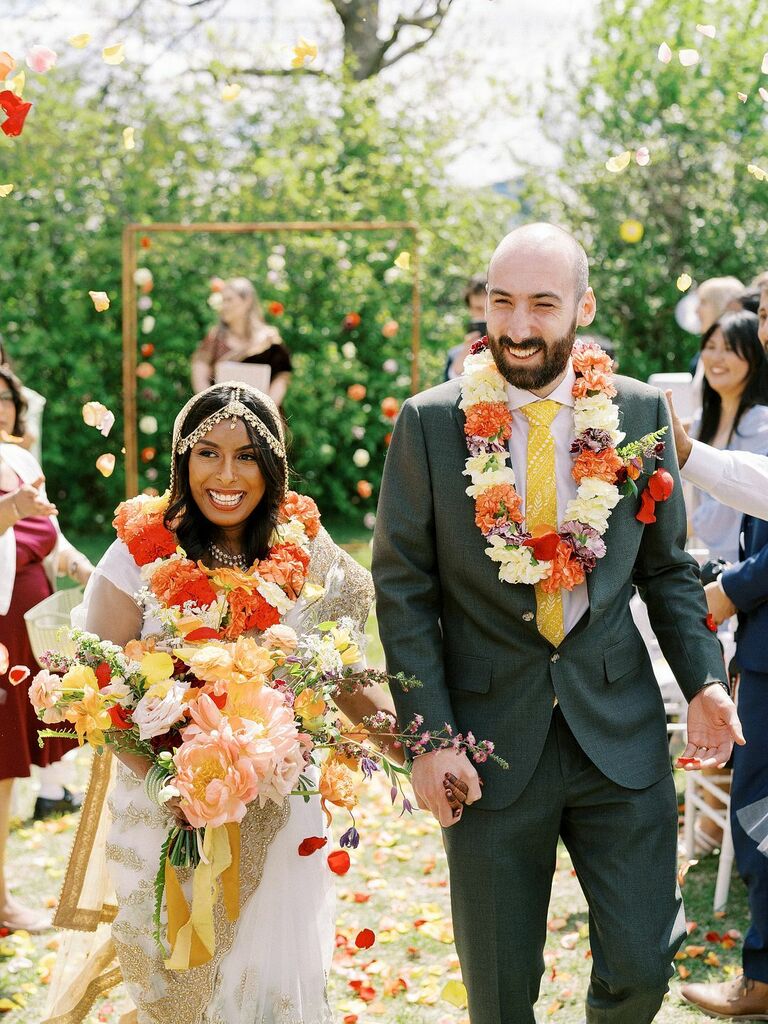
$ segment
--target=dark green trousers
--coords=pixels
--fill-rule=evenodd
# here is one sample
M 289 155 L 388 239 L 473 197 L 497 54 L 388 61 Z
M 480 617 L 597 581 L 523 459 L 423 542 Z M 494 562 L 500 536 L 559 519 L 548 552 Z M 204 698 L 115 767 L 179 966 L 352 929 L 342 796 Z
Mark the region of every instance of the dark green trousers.
M 593 966 L 586 1011 L 587 1024 L 651 1024 L 668 989 L 673 957 L 685 937 L 685 921 L 677 880 L 677 800 L 671 775 L 643 790 L 624 789 L 606 778 L 589 760 L 575 740 L 558 705 L 536 771 L 520 798 L 504 810 L 483 811 L 482 800 L 464 810 L 461 821 L 443 832 L 449 865 L 456 945 L 469 998 L 471 1024 L 532 1024 L 543 971 L 548 910 L 559 836 L 566 845 L 589 906 L 589 924 Z

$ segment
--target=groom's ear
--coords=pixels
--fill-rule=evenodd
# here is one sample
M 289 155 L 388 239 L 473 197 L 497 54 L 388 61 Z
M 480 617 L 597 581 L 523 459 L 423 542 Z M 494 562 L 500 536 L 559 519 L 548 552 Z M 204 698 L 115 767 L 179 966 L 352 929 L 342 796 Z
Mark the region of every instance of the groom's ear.
M 577 326 L 584 327 L 591 325 L 596 315 L 596 299 L 592 288 L 589 286 L 580 300 L 577 309 Z

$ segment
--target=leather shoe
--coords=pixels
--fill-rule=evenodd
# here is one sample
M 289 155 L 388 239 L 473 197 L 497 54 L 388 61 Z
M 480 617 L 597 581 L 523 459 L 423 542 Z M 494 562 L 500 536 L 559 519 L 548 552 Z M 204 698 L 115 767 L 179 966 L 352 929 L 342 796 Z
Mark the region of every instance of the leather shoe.
M 768 1021 L 768 984 L 748 978 L 743 975 L 721 983 L 693 983 L 682 986 L 681 993 L 684 999 L 712 1017 L 720 1019 L 740 1021 Z
M 74 794 L 64 787 L 64 796 L 59 799 L 52 799 L 41 797 L 36 799 L 33 815 L 33 820 L 43 820 L 47 818 L 75 812 L 81 808 L 83 798 L 80 794 Z

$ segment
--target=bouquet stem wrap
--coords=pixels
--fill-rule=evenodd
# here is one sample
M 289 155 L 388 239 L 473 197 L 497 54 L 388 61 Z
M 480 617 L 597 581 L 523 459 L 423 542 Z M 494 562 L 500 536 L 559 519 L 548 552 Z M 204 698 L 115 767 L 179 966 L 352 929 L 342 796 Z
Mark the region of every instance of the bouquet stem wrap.
M 206 828 L 203 843 L 203 858 L 194 871 L 191 909 L 188 904 L 173 866 L 167 858 L 165 866 L 165 878 L 168 924 L 167 934 L 171 950 L 170 958 L 165 961 L 167 969 L 181 971 L 210 962 L 215 950 L 214 909 L 219 879 L 222 887 L 224 908 L 229 921 L 235 921 L 239 915 L 240 828 L 238 824 L 231 823 L 222 826 Z

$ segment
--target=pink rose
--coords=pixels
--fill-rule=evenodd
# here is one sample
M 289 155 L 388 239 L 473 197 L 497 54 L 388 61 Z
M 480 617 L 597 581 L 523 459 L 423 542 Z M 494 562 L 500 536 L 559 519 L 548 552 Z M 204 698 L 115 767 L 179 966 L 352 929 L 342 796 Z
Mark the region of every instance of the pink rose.
M 132 712 L 132 720 L 139 728 L 139 735 L 141 740 L 146 740 L 167 733 L 171 727 L 183 718 L 187 707 L 184 697 L 186 693 L 186 685 L 176 682 L 171 685 L 164 697 L 146 695 L 141 698 Z

